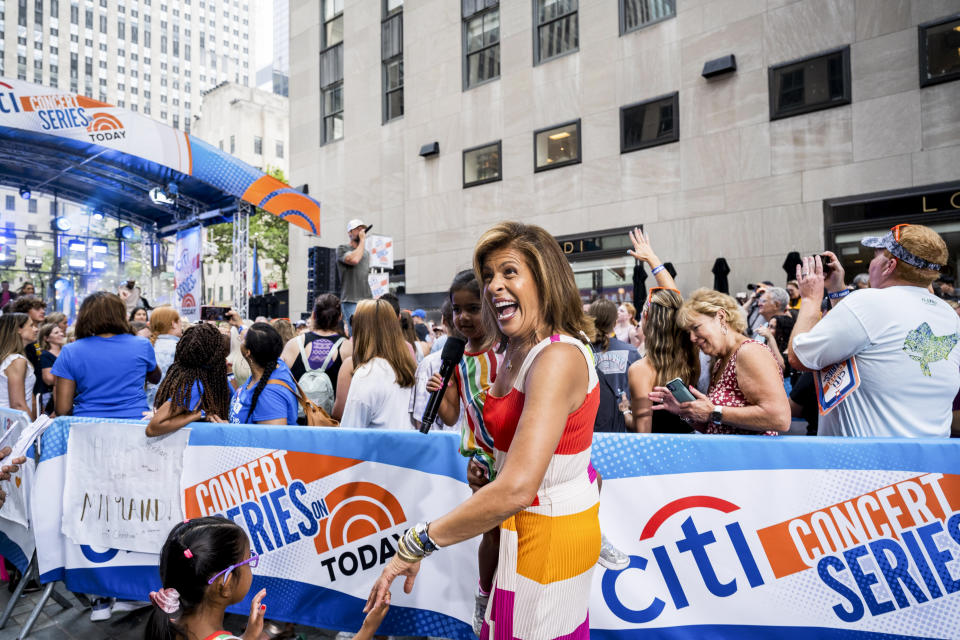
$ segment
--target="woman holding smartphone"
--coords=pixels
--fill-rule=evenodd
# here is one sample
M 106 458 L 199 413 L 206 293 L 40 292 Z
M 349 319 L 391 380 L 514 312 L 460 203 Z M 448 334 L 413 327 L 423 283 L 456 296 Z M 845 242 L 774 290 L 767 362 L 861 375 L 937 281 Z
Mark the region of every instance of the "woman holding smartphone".
M 679 403 L 666 386 L 656 386 L 648 395 L 656 410 L 669 412 L 692 424 L 697 429 L 711 434 L 774 435 L 789 430 L 791 411 L 782 381 L 782 374 L 769 348 L 743 335 L 747 330 L 745 315 L 733 297 L 708 289 L 699 289 L 681 306 L 677 317 L 679 325 L 687 330 L 694 345 L 713 358 L 708 394 L 704 395 L 686 381 L 696 400 Z

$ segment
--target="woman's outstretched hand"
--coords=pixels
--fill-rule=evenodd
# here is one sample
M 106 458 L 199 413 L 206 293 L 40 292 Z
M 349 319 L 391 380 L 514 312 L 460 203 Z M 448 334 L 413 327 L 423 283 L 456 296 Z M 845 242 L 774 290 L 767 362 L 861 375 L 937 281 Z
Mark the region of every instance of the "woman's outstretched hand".
M 417 575 L 420 569 L 420 562 L 409 563 L 402 560 L 395 554 L 391 559 L 374 585 L 363 611 L 367 614 L 376 608 L 390 603 L 390 589 L 393 582 L 398 576 L 406 576 L 403 589 L 405 593 L 411 593 Z

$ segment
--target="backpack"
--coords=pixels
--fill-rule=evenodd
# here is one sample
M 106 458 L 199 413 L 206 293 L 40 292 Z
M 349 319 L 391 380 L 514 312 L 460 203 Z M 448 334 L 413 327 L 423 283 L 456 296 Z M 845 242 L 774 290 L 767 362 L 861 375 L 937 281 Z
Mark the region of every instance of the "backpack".
M 342 336 L 332 346 L 321 366 L 311 370 L 305 336 L 301 334 L 298 338 L 301 357 L 306 371 L 297 382 L 301 390 L 310 401 L 322 408 L 328 413 L 334 408 L 335 395 L 332 383 L 326 371 L 344 339 Z M 302 412 L 300 417 L 304 417 Z
M 599 404 L 594 427 L 594 432 L 610 432 L 623 433 L 627 431 L 625 418 L 619 407 L 620 399 L 604 374 L 597 368 L 599 395 Z
M 284 387 L 294 393 L 300 406 L 300 410 L 306 418 L 307 426 L 338 426 L 339 422 L 335 419 L 331 417 L 329 413 L 321 407 L 311 401 L 299 385 L 295 381 L 296 391 L 292 390 L 289 385 L 280 380 L 270 380 L 267 384 L 279 385 Z

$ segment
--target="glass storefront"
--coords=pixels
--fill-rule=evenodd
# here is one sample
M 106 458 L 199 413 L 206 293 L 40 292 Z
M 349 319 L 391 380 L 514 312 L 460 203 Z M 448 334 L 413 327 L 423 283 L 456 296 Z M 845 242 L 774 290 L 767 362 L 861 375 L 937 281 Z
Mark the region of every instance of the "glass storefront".
M 603 297 L 617 302 L 625 301 L 632 302 L 634 297 L 633 280 L 636 261 L 626 253 L 632 246 L 628 236 L 629 228 L 607 230 L 572 236 L 558 237 L 557 239 L 572 268 L 581 298 L 585 302 L 599 297 Z
M 824 201 L 826 246 L 837 254 L 845 270 L 848 282 L 858 273 L 865 273 L 874 255 L 874 250 L 860 245 L 863 236 L 884 236 L 894 225 L 904 223 L 926 225 L 938 232 L 944 239 L 949 250 L 950 262 L 944 274 L 955 277 L 960 271 L 960 183 L 949 183 Z

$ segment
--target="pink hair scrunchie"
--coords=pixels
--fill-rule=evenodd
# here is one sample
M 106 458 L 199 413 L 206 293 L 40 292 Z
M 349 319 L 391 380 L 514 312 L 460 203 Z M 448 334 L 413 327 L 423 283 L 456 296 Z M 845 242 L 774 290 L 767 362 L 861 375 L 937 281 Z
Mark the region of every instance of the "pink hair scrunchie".
M 180 608 L 180 594 L 175 588 L 166 588 L 156 592 L 150 592 L 149 596 L 152 603 L 165 613 L 172 615 L 178 612 Z

